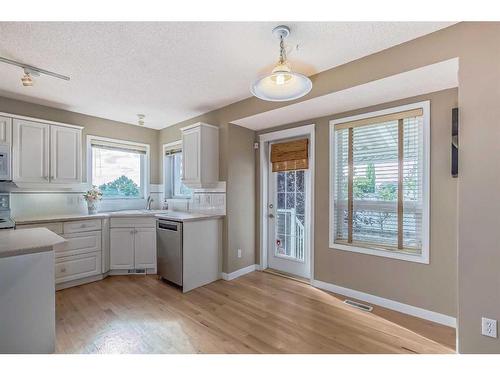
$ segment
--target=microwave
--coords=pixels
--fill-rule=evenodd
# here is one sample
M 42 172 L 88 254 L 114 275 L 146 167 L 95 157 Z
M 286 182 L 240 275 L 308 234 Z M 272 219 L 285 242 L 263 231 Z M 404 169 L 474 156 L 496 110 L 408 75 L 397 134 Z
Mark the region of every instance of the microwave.
M 11 154 L 10 145 L 4 144 L 0 144 L 0 181 L 10 181 L 12 180 L 11 173 Z

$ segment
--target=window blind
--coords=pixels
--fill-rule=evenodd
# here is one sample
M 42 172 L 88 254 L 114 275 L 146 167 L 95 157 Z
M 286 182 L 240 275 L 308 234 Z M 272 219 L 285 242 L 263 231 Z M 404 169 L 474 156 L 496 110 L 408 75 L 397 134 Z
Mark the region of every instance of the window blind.
M 141 154 L 146 154 L 147 150 L 146 146 L 137 145 L 133 144 L 120 143 L 119 141 L 112 141 L 96 139 L 91 139 L 91 145 L 93 148 L 97 148 L 111 150 L 116 150 L 125 152 L 129 152 Z
M 356 246 L 401 251 L 420 254 L 422 247 L 423 199 L 423 125 L 422 110 L 413 110 L 336 125 L 334 141 L 335 154 L 334 195 L 334 242 L 342 244 L 351 244 Z
M 287 142 L 272 144 L 271 147 L 271 154 L 272 172 L 279 172 L 304 169 L 308 169 L 308 139 L 301 139 Z

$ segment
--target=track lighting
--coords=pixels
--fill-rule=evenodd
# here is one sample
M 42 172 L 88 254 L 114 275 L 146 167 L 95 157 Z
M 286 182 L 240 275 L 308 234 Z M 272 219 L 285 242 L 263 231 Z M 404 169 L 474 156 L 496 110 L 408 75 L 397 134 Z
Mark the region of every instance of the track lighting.
M 21 79 L 23 86 L 33 86 L 33 80 L 29 72 L 26 72 L 22 78 Z
M 43 69 L 12 60 L 0 56 L 0 62 L 3 62 L 7 64 L 17 66 L 23 68 L 24 72 L 24 76 L 21 79 L 23 86 L 29 87 L 34 85 L 33 77 L 42 74 L 69 81 L 70 79 L 69 77 L 53 72 Z

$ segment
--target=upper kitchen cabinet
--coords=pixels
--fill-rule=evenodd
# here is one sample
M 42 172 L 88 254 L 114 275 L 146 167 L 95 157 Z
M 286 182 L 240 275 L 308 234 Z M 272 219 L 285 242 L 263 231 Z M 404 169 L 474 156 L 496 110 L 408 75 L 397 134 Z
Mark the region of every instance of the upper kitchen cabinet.
M 12 123 L 12 119 L 7 117 L 4 117 L 0 116 L 0 144 L 11 144 L 11 137 Z
M 50 126 L 50 168 L 51 172 L 50 181 L 54 183 L 79 183 L 81 180 L 81 130 L 79 129 L 60 126 Z
M 219 168 L 219 129 L 215 126 L 202 123 L 198 123 L 181 129 L 182 135 L 182 150 L 183 154 L 182 175 L 182 182 L 187 186 L 191 188 L 207 188 L 214 187 L 218 184 Z
M 13 124 L 13 147 L 12 151 L 13 169 L 13 180 L 16 182 L 49 183 L 49 125 L 37 122 L 14 119 Z
M 12 151 L 13 169 L 13 181 L 19 183 L 34 183 L 57 186 L 81 183 L 81 128 L 72 126 L 63 126 L 20 119 L 13 119 L 13 147 Z

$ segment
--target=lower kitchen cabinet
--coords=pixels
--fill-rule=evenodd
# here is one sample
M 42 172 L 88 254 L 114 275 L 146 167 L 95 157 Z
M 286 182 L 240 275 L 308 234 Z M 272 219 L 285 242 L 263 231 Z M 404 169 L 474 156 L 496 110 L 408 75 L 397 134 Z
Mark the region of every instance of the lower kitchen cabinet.
M 134 256 L 135 268 L 156 268 L 156 232 L 155 228 L 138 228 L 135 230 L 134 247 L 135 247 Z
M 156 233 L 155 228 L 110 228 L 110 270 L 123 270 L 144 269 L 156 271 Z
M 135 249 L 134 232 L 135 229 L 131 228 L 112 228 L 110 231 L 110 269 L 114 270 L 121 269 L 134 269 L 134 247 Z
M 61 283 L 84 278 L 101 274 L 101 251 L 70 256 L 66 257 L 58 258 L 55 261 L 55 279 L 56 283 Z

